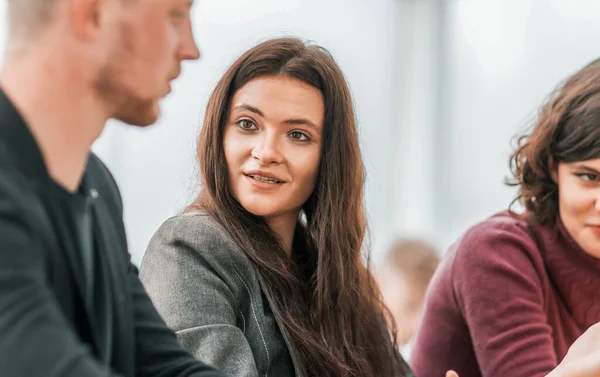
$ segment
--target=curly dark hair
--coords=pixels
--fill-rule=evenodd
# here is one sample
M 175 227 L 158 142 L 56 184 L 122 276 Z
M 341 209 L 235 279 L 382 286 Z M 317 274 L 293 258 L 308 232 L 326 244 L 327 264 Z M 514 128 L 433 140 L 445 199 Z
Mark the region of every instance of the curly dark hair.
M 517 137 L 517 144 L 514 152 L 509 159 L 512 176 L 506 183 L 511 186 L 518 186 L 519 190 L 517 198 L 532 215 L 533 220 L 541 224 L 553 224 L 559 216 L 558 186 L 553 178 L 559 163 L 569 163 L 600 158 L 600 59 L 596 59 L 567 79 L 555 90 L 541 109 L 531 131 Z

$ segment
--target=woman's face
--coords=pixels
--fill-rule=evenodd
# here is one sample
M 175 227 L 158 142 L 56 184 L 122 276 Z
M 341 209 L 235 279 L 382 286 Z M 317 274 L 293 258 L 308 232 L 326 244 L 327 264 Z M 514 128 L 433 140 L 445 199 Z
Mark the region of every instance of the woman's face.
M 324 114 L 324 103 L 321 91 L 298 80 L 284 76 L 269 76 L 251 80 L 238 90 L 232 98 L 223 139 L 225 156 L 228 168 L 228 178 L 231 191 L 238 202 L 249 212 L 270 221 L 284 217 L 288 219 L 297 218 L 302 206 L 311 195 L 315 187 L 320 159 Z
M 556 181 L 558 185 L 559 201 L 559 211 L 561 219 L 567 231 L 585 252 L 600 259 L 600 159 L 594 159 L 585 161 L 570 163 L 559 163 L 556 176 Z

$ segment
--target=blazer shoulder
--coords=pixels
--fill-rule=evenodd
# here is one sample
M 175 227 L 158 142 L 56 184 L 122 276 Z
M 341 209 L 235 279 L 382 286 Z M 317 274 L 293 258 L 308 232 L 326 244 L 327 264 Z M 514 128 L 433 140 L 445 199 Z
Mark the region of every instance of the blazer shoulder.
M 236 243 L 227 230 L 210 215 L 203 212 L 190 212 L 170 218 L 161 225 L 151 240 L 144 259 L 165 258 L 159 254 L 171 252 L 185 253 L 191 251 L 204 260 L 225 280 L 248 280 L 254 278 L 254 269 L 251 262 L 243 251 Z

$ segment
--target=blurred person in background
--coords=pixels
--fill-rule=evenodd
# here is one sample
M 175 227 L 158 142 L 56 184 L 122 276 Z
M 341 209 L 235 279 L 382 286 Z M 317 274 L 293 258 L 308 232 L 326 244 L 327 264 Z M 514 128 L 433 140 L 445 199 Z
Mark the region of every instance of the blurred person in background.
M 410 343 L 421 316 L 427 288 L 440 260 L 439 256 L 433 247 L 424 241 L 409 239 L 402 239 L 395 242 L 385 256 L 377 272 L 376 278 L 380 288 L 384 302 L 389 309 L 395 321 L 397 333 L 397 343 L 405 360 L 410 356 Z
M 275 376 L 322 377 L 360 376 L 365 377 L 412 376 L 396 349 L 394 331 L 388 328 L 377 287 L 364 261 L 363 245 L 366 229 L 366 217 L 363 200 L 364 172 L 352 99 L 342 71 L 327 50 L 292 38 L 270 39 L 250 49 L 234 62 L 218 83 L 209 101 L 199 140 L 198 155 L 201 173 L 201 194 L 184 214 L 167 220 L 152 239 L 141 264 L 141 278 L 158 309 L 169 325 L 176 330 L 181 343 L 199 359 L 217 366 L 235 377 Z
M 510 161 L 514 179 L 508 183 L 519 187 L 518 199 L 526 208 L 522 215 L 508 210 L 497 214 L 471 228 L 450 248 L 431 283 L 422 320 L 415 337 L 410 363 L 417 377 L 439 376 L 449 369 L 455 370 L 461 377 L 546 376 L 563 360 L 570 346 L 591 326 L 600 321 L 600 203 L 600 61 L 594 61 L 566 80 L 553 94 L 542 108 L 531 132 L 521 137 Z M 573 371 L 558 368 L 552 375 Z
M 89 150 L 110 117 L 137 126 L 147 126 L 158 117 L 158 101 L 169 92 L 169 83 L 179 72 L 182 61 L 197 59 L 199 54 L 192 35 L 190 16 L 191 0 L 8 0 L 9 36 L 0 77 L 0 373 L 3 377 L 185 377 L 216 377 L 221 375 L 195 359 L 178 344 L 175 334 L 165 325 L 145 292 L 128 255 L 119 191 L 106 166 Z

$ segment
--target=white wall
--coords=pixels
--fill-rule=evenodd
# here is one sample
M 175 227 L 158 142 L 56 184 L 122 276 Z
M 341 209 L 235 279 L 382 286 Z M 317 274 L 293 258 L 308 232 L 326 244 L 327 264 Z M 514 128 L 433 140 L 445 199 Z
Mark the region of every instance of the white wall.
M 444 85 L 442 110 L 444 121 L 438 126 L 444 141 L 440 144 L 441 154 L 438 166 L 441 195 L 439 214 L 441 227 L 440 234 L 446 244 L 454 239 L 470 225 L 497 211 L 507 208 L 515 194 L 514 190 L 503 185 L 503 178 L 508 175 L 508 156 L 511 150 L 510 140 L 513 135 L 527 126 L 542 102 L 561 80 L 600 55 L 600 2 L 596 0 L 448 0 L 448 29 L 445 42 L 447 53 L 443 75 Z
M 392 163 L 389 175 L 389 183 L 386 199 L 390 204 L 388 215 L 388 227 L 379 234 L 377 252 L 393 243 L 395 237 L 405 236 L 423 238 L 435 244 L 438 238 L 437 209 L 437 194 L 440 189 L 437 175 L 438 153 L 436 140 L 440 115 L 438 110 L 440 106 L 440 68 L 443 55 L 440 37 L 444 31 L 444 19 L 441 9 L 442 0 L 395 0 L 393 44 L 393 74 L 390 78 L 393 82 L 390 133 L 390 139 L 387 145 Z

